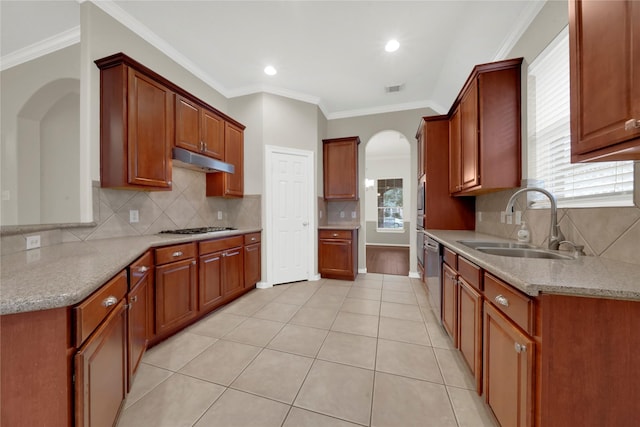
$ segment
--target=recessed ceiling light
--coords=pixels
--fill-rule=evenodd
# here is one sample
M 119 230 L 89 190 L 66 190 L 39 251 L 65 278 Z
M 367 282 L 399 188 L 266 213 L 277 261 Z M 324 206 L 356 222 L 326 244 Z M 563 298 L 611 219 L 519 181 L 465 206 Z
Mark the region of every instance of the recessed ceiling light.
M 274 76 L 273 75 L 277 74 L 277 71 L 273 66 L 269 65 L 264 68 L 265 75 L 266 74 L 270 76 Z
M 390 52 L 392 52 L 397 51 L 400 45 L 398 41 L 394 39 L 390 40 L 389 40 L 385 46 L 385 51 Z

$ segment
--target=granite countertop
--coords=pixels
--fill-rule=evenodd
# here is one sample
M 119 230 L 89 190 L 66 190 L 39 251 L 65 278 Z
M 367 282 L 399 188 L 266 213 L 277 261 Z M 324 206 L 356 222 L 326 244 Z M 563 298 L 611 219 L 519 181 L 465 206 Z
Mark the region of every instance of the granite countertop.
M 162 234 L 67 243 L 1 256 L 0 314 L 18 313 L 71 306 L 81 301 L 134 261 L 149 248 L 157 247 L 194 241 L 238 235 L 261 231 L 260 227 L 193 235 Z
M 640 265 L 617 261 L 600 257 L 584 256 L 571 260 L 560 260 L 521 258 L 491 255 L 478 251 L 458 242 L 460 240 L 509 241 L 502 238 L 472 231 L 433 230 L 427 229 L 426 234 L 485 270 L 532 297 L 542 293 L 565 294 L 623 299 L 640 300 Z
M 355 230 L 360 228 L 360 224 L 350 223 L 341 223 L 339 224 L 333 224 L 319 225 L 317 228 L 320 230 Z

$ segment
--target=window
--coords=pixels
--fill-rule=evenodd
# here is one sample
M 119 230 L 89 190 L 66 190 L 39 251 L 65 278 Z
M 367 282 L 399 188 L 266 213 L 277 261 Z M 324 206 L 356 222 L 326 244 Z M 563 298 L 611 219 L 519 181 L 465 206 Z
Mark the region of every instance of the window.
M 403 185 L 401 177 L 391 179 L 377 179 L 377 185 L 378 229 L 388 229 L 403 230 L 404 226 L 403 213 Z
M 528 176 L 530 183 L 545 188 L 556 196 L 560 207 L 628 206 L 633 205 L 633 161 L 622 162 L 570 163 L 570 106 L 568 29 L 566 27 L 531 64 L 528 71 Z M 548 204 L 546 198 L 534 201 L 534 206 Z M 535 192 L 529 195 L 538 196 Z

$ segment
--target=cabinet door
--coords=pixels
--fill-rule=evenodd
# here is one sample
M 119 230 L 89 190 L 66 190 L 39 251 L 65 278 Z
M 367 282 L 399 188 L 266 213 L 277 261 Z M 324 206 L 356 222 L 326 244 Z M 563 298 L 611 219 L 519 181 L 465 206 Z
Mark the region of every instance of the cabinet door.
M 476 390 L 479 395 L 482 391 L 482 296 L 470 285 L 462 278 L 459 280 L 458 295 L 458 326 L 459 348 L 463 357 L 470 369 L 476 380 Z
M 353 265 L 352 254 L 352 242 L 349 240 L 329 240 L 321 239 L 319 242 L 319 269 L 322 276 L 329 277 L 342 277 L 352 275 Z
M 484 393 L 486 401 L 502 426 L 510 426 L 523 427 L 533 425 L 534 395 L 533 369 L 534 359 L 534 341 L 523 333 L 509 320 L 490 304 L 485 301 L 484 308 L 484 367 L 483 371 L 484 381 Z
M 421 128 L 418 134 L 417 143 L 417 154 L 418 162 L 417 175 L 418 181 L 425 173 L 425 124 L 421 122 Z
M 200 107 L 191 101 L 179 95 L 176 95 L 176 108 L 175 115 L 176 119 L 175 140 L 175 145 L 193 152 L 201 152 L 200 124 L 200 116 L 201 112 Z
M 257 282 L 261 280 L 261 243 L 244 246 L 244 287 L 247 288 L 255 286 Z
M 203 154 L 216 159 L 223 159 L 224 155 L 225 141 L 225 120 L 213 112 L 206 109 L 202 109 L 201 118 L 201 139 L 203 143 Z
M 478 89 L 477 82 L 473 82 L 469 87 L 462 99 L 460 105 L 460 122 L 461 154 L 461 181 L 462 189 L 473 187 L 479 184 L 479 156 L 478 123 Z
M 153 301 L 151 292 L 153 287 L 152 275 L 150 271 L 140 279 L 128 295 L 129 309 L 128 336 L 129 341 L 128 354 L 128 365 L 129 391 L 131 386 L 131 381 L 146 350 L 150 334 L 149 330 L 151 314 L 153 307 Z
M 197 279 L 197 270 L 196 261 L 191 258 L 176 262 L 156 267 L 156 331 L 159 335 L 178 328 L 193 318 L 197 315 L 197 291 L 196 287 Z
M 226 179 L 225 196 L 235 196 L 242 197 L 244 189 L 243 160 L 244 141 L 243 130 L 230 123 L 225 123 L 225 161 L 234 165 L 235 169 L 234 174 L 222 174 Z
M 451 117 L 449 125 L 450 138 L 449 143 L 449 161 L 450 165 L 449 170 L 449 189 L 450 193 L 455 193 L 461 190 L 462 186 L 461 179 L 462 175 L 461 168 L 461 141 L 460 134 L 461 130 L 460 126 L 460 115 L 459 108 L 457 108 Z
M 572 161 L 595 159 L 601 154 L 620 152 L 598 160 L 640 160 L 640 109 L 640 25 L 640 3 L 633 1 L 600 2 L 575 0 L 569 2 L 571 89 L 571 121 Z M 603 149 L 601 153 L 579 155 Z M 629 120 L 634 120 L 634 126 L 625 125 Z M 614 146 L 636 139 L 619 147 Z
M 113 427 L 127 392 L 127 333 L 125 301 L 123 298 L 92 336 L 88 339 L 75 356 L 75 377 L 76 427 Z
M 200 256 L 199 273 L 199 301 L 198 308 L 200 312 L 213 310 L 221 301 L 223 296 L 222 289 L 222 251 Z
M 172 142 L 174 137 L 174 94 L 167 88 L 150 78 L 132 69 L 129 69 L 128 92 L 128 183 L 132 185 L 171 188 L 171 170 L 170 163 Z
M 334 140 L 325 140 L 323 146 L 324 199 L 328 200 L 358 200 L 358 158 L 357 154 L 359 138 L 345 138 Z
M 226 250 L 222 255 L 223 271 L 223 292 L 224 296 L 235 294 L 244 289 L 244 262 L 243 251 L 241 247 Z
M 442 322 L 445 329 L 452 339 L 455 346 L 457 347 L 457 293 L 458 295 L 457 273 L 446 264 L 443 264 L 443 277 L 442 300 Z

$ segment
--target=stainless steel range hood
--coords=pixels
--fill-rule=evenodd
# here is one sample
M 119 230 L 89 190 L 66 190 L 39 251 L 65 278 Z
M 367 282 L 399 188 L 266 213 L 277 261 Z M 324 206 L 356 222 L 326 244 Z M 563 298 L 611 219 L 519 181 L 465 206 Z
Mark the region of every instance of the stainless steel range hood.
M 174 147 L 172 153 L 173 164 L 176 166 L 204 172 L 208 173 L 213 172 L 235 173 L 235 169 L 234 165 L 227 163 L 180 148 Z

